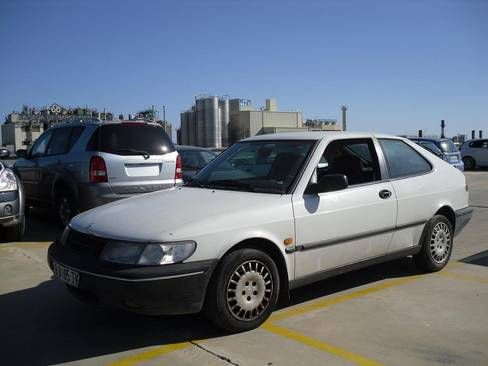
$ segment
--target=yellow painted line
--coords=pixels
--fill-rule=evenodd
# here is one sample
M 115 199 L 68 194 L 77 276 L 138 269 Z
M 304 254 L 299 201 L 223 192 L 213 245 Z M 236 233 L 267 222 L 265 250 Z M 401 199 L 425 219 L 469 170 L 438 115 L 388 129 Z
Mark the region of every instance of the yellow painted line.
M 184 342 L 182 343 L 177 343 L 169 345 L 160 346 L 143 352 L 124 357 L 109 363 L 105 366 L 132 366 L 142 362 L 150 360 L 167 354 L 179 350 L 184 349 L 192 345 L 188 342 Z
M 27 248 L 32 249 L 47 248 L 54 241 L 47 241 L 43 242 L 20 242 L 12 243 L 0 244 L 0 249 L 5 248 Z
M 364 296 L 391 288 L 397 286 L 411 282 L 422 276 L 418 275 L 415 275 L 409 277 L 391 280 L 387 282 L 348 293 L 330 298 L 328 298 L 293 308 L 289 310 L 278 312 L 270 317 L 270 321 L 279 321 L 284 319 L 301 315 L 314 311 L 320 310 L 327 307 Z
M 480 276 L 467 275 L 454 272 L 450 271 L 441 271 L 437 273 L 442 276 L 449 277 L 455 279 L 469 281 L 485 284 L 488 284 L 488 278 L 478 277 Z
M 331 354 L 361 366 L 381 366 L 381 364 L 375 361 L 331 344 L 307 336 L 283 327 L 267 322 L 260 327 L 266 330 L 277 335 L 284 337 L 311 347 Z

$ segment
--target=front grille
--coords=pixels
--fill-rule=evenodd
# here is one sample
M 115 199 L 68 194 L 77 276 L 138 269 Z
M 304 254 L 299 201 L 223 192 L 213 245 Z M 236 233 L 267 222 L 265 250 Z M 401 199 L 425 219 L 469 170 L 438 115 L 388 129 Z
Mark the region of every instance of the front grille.
M 75 251 L 85 254 L 93 256 L 99 256 L 104 247 L 104 246 L 107 241 L 107 239 L 97 237 L 89 234 L 85 234 L 71 229 L 66 244 L 67 247 Z

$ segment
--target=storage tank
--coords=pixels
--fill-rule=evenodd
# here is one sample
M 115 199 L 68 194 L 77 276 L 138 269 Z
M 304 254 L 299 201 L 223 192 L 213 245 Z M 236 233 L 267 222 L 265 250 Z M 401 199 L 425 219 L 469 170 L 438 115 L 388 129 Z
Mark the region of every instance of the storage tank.
M 221 125 L 219 117 L 219 101 L 218 97 L 209 97 L 204 100 L 205 112 L 205 147 L 220 148 L 221 146 Z
M 205 133 L 206 129 L 205 112 L 205 99 L 201 98 L 196 100 L 196 138 L 195 145 L 198 146 L 202 146 L 202 147 L 206 146 L 206 138 Z
M 220 112 L 221 130 L 221 147 L 227 147 L 229 144 L 229 130 L 230 116 L 229 103 L 229 99 L 225 98 L 219 101 Z
M 197 139 L 196 118 L 196 113 L 194 109 L 188 111 L 188 132 L 187 136 L 188 144 L 189 145 L 195 146 L 196 144 Z
M 188 112 L 182 112 L 180 115 L 180 125 L 181 123 L 180 132 L 180 144 L 183 145 L 188 145 Z

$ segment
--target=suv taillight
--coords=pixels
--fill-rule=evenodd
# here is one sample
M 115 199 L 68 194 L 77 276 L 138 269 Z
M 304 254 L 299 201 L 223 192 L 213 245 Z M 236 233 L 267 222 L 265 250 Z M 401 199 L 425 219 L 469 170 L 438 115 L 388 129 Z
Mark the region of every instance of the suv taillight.
M 179 155 L 177 155 L 176 162 L 175 176 L 175 180 L 184 178 L 183 177 L 182 168 L 182 163 L 181 156 Z
M 89 181 L 92 183 L 107 182 L 108 180 L 108 175 L 105 162 L 103 158 L 99 156 L 94 156 L 90 159 L 89 172 Z

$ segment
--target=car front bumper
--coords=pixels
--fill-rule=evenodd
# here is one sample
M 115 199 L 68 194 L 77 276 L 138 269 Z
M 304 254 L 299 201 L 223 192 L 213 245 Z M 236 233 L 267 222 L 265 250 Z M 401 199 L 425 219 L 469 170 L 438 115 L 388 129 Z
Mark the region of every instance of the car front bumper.
M 0 192 L 0 227 L 7 227 L 12 226 L 18 224 L 22 222 L 24 218 L 23 210 L 21 204 L 21 194 L 16 190 L 14 191 Z
M 111 306 L 119 307 L 139 313 L 151 315 L 165 315 L 195 313 L 200 311 L 204 302 L 207 285 L 211 275 L 217 263 L 217 260 L 200 261 L 160 266 L 132 266 L 122 265 L 101 261 L 94 257 L 82 255 L 55 242 L 48 249 L 48 262 L 51 269 L 53 269 L 53 261 L 79 273 L 78 289 L 70 288 L 80 296 Z
M 469 207 L 468 207 L 455 211 L 456 220 L 455 229 L 455 236 L 457 236 L 464 228 L 469 222 L 471 220 L 473 212 L 473 208 Z

